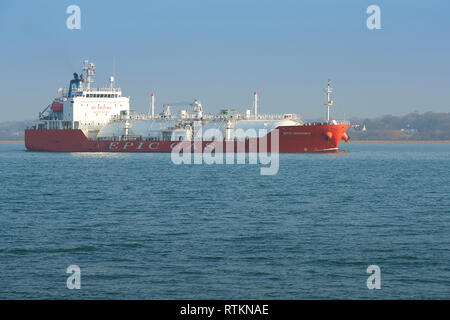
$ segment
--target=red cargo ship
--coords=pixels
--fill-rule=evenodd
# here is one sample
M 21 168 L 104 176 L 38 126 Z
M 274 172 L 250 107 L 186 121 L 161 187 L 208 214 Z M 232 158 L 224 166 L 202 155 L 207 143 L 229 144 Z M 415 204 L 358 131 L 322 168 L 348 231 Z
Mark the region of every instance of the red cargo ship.
M 110 76 L 110 86 L 106 88 L 92 88 L 93 78 L 95 71 L 94 64 L 84 61 L 82 76 L 75 73 L 67 89 L 59 89 L 59 95 L 39 116 L 40 122 L 25 131 L 25 143 L 27 150 L 36 151 L 81 152 L 170 152 L 181 149 L 196 152 L 277 152 L 284 153 L 323 152 L 337 150 L 341 139 L 347 141 L 349 138 L 346 132 L 350 124 L 344 121 L 330 120 L 331 95 L 332 89 L 329 82 L 326 89 L 327 97 L 327 117 L 324 123 L 305 123 L 297 116 L 292 114 L 276 115 L 262 115 L 258 113 L 258 93 L 254 93 L 253 108 L 244 114 L 240 114 L 231 109 L 224 109 L 217 115 L 204 114 L 201 103 L 197 100 L 190 104 L 165 104 L 161 113 L 155 115 L 154 93 L 151 97 L 151 107 L 148 115 L 135 115 L 130 112 L 129 97 L 123 97 L 121 89 L 114 86 L 114 78 Z M 172 114 L 171 108 L 179 107 L 178 114 Z

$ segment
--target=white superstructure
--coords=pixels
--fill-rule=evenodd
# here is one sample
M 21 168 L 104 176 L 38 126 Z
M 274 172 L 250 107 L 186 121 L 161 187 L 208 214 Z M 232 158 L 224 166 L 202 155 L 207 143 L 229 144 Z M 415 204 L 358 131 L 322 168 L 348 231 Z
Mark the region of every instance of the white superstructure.
M 80 76 L 75 72 L 68 88 L 59 89 L 59 97 L 40 114 L 40 119 L 44 122 L 38 126 L 47 129 L 81 129 L 90 140 L 125 140 L 136 139 L 158 141 L 173 141 L 194 140 L 199 131 L 207 131 L 212 134 L 211 139 L 238 140 L 242 138 L 242 132 L 246 133 L 244 138 L 256 137 L 260 130 L 271 131 L 278 127 L 302 125 L 303 123 L 300 118 L 293 114 L 275 115 L 266 115 L 258 113 L 258 93 L 254 91 L 253 100 L 253 110 L 248 109 L 244 115 L 236 113 L 234 109 L 224 109 L 218 114 L 213 115 L 205 113 L 200 100 L 195 100 L 191 103 L 185 103 L 163 104 L 163 110 L 160 114 L 155 114 L 155 96 L 152 92 L 148 115 L 140 115 L 130 114 L 130 97 L 123 97 L 121 89 L 114 86 L 114 76 L 110 77 L 109 86 L 105 88 L 94 88 L 95 65 L 86 60 L 83 65 L 83 71 Z M 45 114 L 45 111 L 50 108 L 49 112 Z
M 44 112 L 41 112 L 41 118 L 48 128 L 60 129 L 64 128 L 69 129 L 80 129 L 84 131 L 87 136 L 91 138 L 96 137 L 99 130 L 103 127 L 114 117 L 126 115 L 130 113 L 129 97 L 123 97 L 121 88 L 114 87 L 114 77 L 110 76 L 110 85 L 106 88 L 93 88 L 92 85 L 95 72 L 95 65 L 85 60 L 83 67 L 83 72 L 80 77 L 75 72 L 73 80 L 71 80 L 68 88 L 60 89 L 58 91 L 60 95 L 46 109 L 51 108 L 51 112 L 47 116 L 43 116 Z

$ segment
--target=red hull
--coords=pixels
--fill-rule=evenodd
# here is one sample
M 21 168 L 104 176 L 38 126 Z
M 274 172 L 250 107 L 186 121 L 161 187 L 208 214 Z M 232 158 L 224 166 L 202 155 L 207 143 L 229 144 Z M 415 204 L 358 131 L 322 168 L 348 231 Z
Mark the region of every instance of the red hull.
M 25 143 L 27 150 L 34 151 L 75 152 L 171 152 L 174 147 L 181 143 L 191 145 L 191 150 L 195 152 L 216 145 L 216 151 L 221 150 L 224 152 L 251 152 L 266 151 L 258 149 L 258 143 L 257 139 L 251 139 L 246 141 L 244 150 L 237 146 L 237 142 L 221 142 L 205 141 L 201 142 L 155 141 L 125 141 L 103 140 L 89 140 L 81 130 L 37 130 L 31 129 L 25 131 Z M 279 127 L 279 153 L 292 153 L 315 152 L 333 150 L 337 149 L 341 139 L 347 140 L 346 131 L 350 125 L 325 125 L 293 126 Z M 271 151 L 269 134 L 264 138 L 263 145 L 267 145 L 267 151 Z M 217 146 L 220 142 L 223 146 Z

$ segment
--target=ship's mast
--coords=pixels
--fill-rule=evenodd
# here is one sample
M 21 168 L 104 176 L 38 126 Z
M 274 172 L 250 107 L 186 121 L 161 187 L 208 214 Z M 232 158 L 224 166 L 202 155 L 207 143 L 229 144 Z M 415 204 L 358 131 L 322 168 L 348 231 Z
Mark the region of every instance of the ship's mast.
M 90 86 L 92 82 L 93 84 L 93 77 L 95 74 L 95 67 L 94 63 L 89 63 L 89 61 L 84 59 L 83 70 L 86 74 L 86 89 L 89 90 L 90 90 Z
M 255 119 L 257 119 L 258 111 L 258 93 L 256 92 L 254 92 L 254 113 Z
M 331 86 L 331 80 L 328 80 L 328 84 L 326 89 L 325 90 L 326 94 L 327 92 L 327 104 L 326 102 L 327 108 L 327 118 L 326 116 L 327 124 L 330 120 L 330 108 L 333 104 L 334 102 L 335 101 L 331 100 L 331 94 L 333 90 L 333 89 Z
M 151 111 L 151 117 L 154 118 L 154 114 L 155 98 L 154 93 L 152 93 L 151 96 L 151 108 L 150 113 Z

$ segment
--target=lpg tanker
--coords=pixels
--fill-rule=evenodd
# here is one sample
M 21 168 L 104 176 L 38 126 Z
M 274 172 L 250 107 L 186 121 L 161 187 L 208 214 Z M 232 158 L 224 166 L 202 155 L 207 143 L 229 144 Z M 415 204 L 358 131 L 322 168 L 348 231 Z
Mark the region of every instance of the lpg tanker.
M 171 152 L 178 146 L 182 145 L 193 152 L 202 152 L 214 150 L 221 152 L 260 152 L 262 142 L 272 141 L 264 150 L 269 152 L 292 153 L 336 151 L 341 140 L 347 141 L 349 138 L 346 132 L 350 124 L 344 121 L 330 120 L 330 108 L 333 104 L 331 97 L 332 89 L 329 82 L 325 91 L 327 95 L 327 116 L 324 122 L 304 122 L 296 114 L 266 115 L 258 113 L 258 94 L 254 92 L 253 107 L 241 114 L 232 109 L 223 109 L 217 114 L 206 114 L 199 100 L 184 104 L 164 104 L 161 113 L 155 114 L 155 95 L 151 94 L 151 105 L 148 114 L 141 115 L 130 112 L 130 98 L 122 95 L 122 90 L 114 85 L 114 77 L 110 77 L 109 88 L 93 88 L 93 82 L 96 66 L 85 59 L 81 75 L 75 73 L 67 88 L 59 88 L 57 97 L 39 114 L 39 122 L 25 130 L 25 144 L 28 151 L 78 152 Z M 272 140 L 277 137 L 275 147 Z

